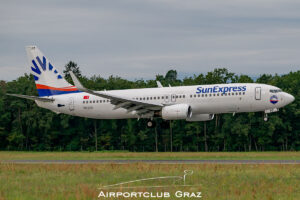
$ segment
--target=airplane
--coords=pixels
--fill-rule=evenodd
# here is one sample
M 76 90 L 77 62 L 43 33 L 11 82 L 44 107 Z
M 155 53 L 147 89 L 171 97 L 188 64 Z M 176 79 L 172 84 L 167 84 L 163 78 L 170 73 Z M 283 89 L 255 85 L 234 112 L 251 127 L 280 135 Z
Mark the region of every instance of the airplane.
M 215 114 L 228 113 L 257 112 L 264 112 L 264 120 L 268 121 L 268 113 L 277 112 L 281 108 L 293 102 L 295 98 L 291 95 L 283 91 L 279 88 L 271 85 L 252 83 L 235 83 L 223 84 L 201 85 L 169 87 L 163 87 L 161 83 L 157 82 L 157 88 L 130 89 L 105 91 L 96 91 L 85 88 L 74 74 L 70 71 L 71 76 L 75 86 L 68 83 L 58 71 L 36 46 L 27 46 L 26 50 L 29 63 L 39 96 L 32 96 L 17 94 L 7 94 L 13 96 L 33 100 L 40 107 L 48 109 L 58 114 L 62 113 L 75 116 L 98 119 L 111 119 L 144 118 L 148 119 L 147 126 L 152 128 L 154 124 L 153 118 L 159 117 L 165 120 L 185 120 L 190 122 L 197 121 L 205 121 L 212 120 Z

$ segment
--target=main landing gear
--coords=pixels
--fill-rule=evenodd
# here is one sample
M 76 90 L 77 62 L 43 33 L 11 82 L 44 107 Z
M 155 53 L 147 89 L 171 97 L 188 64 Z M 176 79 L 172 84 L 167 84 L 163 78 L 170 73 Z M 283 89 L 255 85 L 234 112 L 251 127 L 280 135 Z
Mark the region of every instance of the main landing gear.
M 268 120 L 268 114 L 266 113 L 264 113 L 264 121 L 267 122 Z
M 150 119 L 150 120 L 147 121 L 147 127 L 150 128 L 156 127 L 154 126 L 156 125 L 154 121 Z

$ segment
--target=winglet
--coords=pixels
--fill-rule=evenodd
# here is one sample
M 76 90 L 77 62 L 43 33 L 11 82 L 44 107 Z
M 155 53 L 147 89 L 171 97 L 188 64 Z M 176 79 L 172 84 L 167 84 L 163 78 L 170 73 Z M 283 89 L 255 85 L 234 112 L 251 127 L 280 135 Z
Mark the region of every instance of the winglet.
M 78 90 L 85 91 L 87 90 L 80 82 L 77 77 L 76 77 L 72 71 L 69 71 L 71 77 L 75 85 L 75 86 Z
M 159 88 L 163 88 L 162 83 L 161 85 L 160 81 L 156 81 L 158 89 Z

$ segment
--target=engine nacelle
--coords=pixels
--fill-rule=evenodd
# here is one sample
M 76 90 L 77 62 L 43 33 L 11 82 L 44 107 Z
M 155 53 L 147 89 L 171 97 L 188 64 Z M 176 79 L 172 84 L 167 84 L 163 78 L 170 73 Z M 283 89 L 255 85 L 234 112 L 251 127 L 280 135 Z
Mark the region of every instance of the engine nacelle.
M 161 114 L 163 119 L 167 120 L 171 120 L 186 119 L 191 117 L 192 115 L 192 111 L 191 106 L 190 106 L 186 104 L 176 104 L 174 105 L 166 106 L 162 108 L 162 112 Z
M 214 114 L 195 114 L 197 115 L 193 115 L 189 118 L 186 118 L 186 121 L 208 121 L 213 119 L 214 118 Z

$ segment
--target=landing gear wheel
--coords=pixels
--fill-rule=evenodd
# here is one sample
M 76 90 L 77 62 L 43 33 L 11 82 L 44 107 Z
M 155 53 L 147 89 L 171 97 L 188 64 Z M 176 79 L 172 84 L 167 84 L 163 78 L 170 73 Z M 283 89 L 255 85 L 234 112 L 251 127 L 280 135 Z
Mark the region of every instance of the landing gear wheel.
M 149 128 L 153 128 L 155 126 L 155 122 L 151 120 L 147 121 L 147 127 Z
M 264 115 L 264 121 L 267 122 L 268 120 L 268 116 L 266 112 Z

